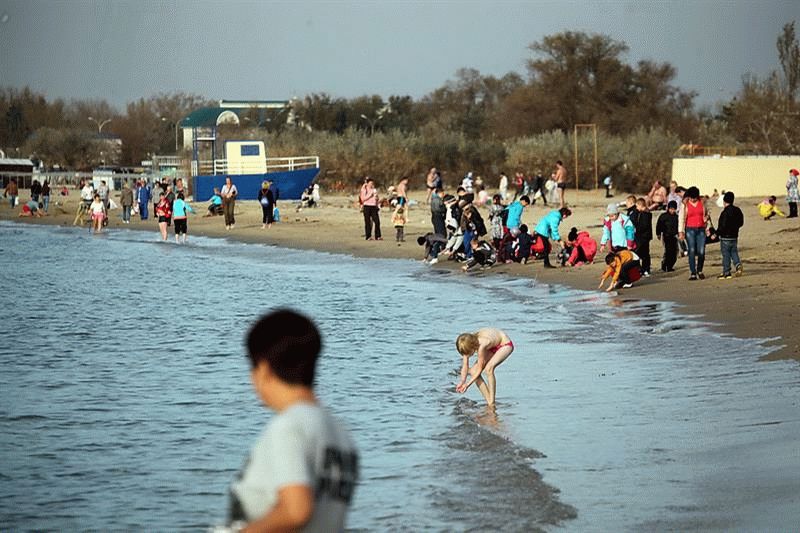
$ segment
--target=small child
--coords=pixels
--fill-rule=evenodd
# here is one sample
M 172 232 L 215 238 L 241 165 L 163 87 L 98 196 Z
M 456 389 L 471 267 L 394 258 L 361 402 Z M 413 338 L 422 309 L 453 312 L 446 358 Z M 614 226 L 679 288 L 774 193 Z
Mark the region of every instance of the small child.
M 482 328 L 474 333 L 462 333 L 456 340 L 456 349 L 462 357 L 462 363 L 459 382 L 456 388 L 457 392 L 464 393 L 474 382 L 490 406 L 494 405 L 496 394 L 495 368 L 508 358 L 514 350 L 514 345 L 507 334 L 501 330 L 494 328 Z M 477 361 L 471 368 L 469 365 L 469 359 L 473 354 L 477 354 Z M 485 382 L 481 374 L 484 370 L 487 376 Z
M 785 218 L 785 214 L 780 211 L 775 204 L 776 202 L 776 196 L 770 196 L 758 205 L 760 215 L 766 220 L 770 220 L 773 216 L 777 215 Z
M 404 241 L 404 227 L 407 221 L 405 212 L 405 208 L 403 204 L 399 204 L 396 208 L 393 214 L 392 219 L 392 223 L 396 230 L 396 241 L 398 244 Z
M 628 250 L 622 250 L 615 253 L 609 253 L 606 257 L 605 261 L 608 266 L 602 275 L 598 289 L 602 289 L 604 283 L 606 279 L 611 278 L 611 282 L 606 290 L 606 292 L 621 288 L 630 288 L 635 281 L 639 280 L 641 276 L 640 265 L 638 258 L 634 253 Z
M 636 254 L 640 257 L 643 275 L 648 278 L 650 274 L 651 262 L 649 246 L 652 239 L 652 213 L 648 210 L 645 198 L 638 198 L 635 204 L 636 209 L 630 219 L 634 225 L 635 233 Z
M 532 238 L 528 231 L 527 225 L 523 224 L 519 226 L 520 232 L 514 240 L 506 244 L 506 263 L 517 262 L 527 264 L 531 252 Z
M 672 272 L 677 259 L 678 249 L 678 224 L 677 203 L 674 199 L 668 202 L 668 208 L 666 212 L 661 214 L 658 219 L 656 225 L 656 237 L 662 242 L 664 249 L 661 265 L 662 272 Z
M 470 247 L 472 253 L 470 257 L 466 258 L 466 262 L 462 269 L 462 270 L 467 271 L 478 265 L 489 268 L 496 263 L 496 251 L 487 241 L 483 240 L 474 239 L 470 241 Z
M 106 207 L 99 194 L 95 193 L 93 198 L 93 202 L 89 205 L 89 210 L 92 222 L 92 228 L 94 233 L 97 233 L 101 232 L 103 226 L 103 222 L 106 217 Z

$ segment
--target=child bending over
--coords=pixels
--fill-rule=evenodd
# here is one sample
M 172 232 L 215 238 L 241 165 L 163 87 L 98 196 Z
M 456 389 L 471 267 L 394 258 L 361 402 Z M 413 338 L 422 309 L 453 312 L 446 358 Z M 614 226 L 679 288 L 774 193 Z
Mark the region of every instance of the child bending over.
M 622 250 L 615 253 L 609 253 L 606 257 L 605 261 L 608 266 L 602 275 L 598 289 L 602 289 L 604 283 L 606 279 L 611 278 L 611 282 L 606 290 L 606 292 L 621 288 L 630 288 L 634 282 L 640 279 L 641 275 L 639 259 L 635 254 L 628 250 Z
M 457 392 L 464 393 L 474 382 L 489 405 L 495 405 L 496 387 L 495 369 L 510 356 L 514 349 L 514 345 L 506 333 L 496 328 L 483 328 L 474 333 L 463 333 L 456 339 L 456 347 L 462 358 L 462 364 L 459 383 L 456 388 Z M 477 359 L 474 365 L 469 366 L 469 359 L 473 354 L 477 354 Z M 481 376 L 484 371 L 486 375 L 486 380 Z

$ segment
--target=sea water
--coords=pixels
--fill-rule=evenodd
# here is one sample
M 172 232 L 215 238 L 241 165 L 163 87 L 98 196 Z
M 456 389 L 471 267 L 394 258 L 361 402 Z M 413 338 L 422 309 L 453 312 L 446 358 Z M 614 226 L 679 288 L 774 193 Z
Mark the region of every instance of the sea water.
M 698 318 L 679 315 L 670 305 L 601 294 L 581 292 L 506 276 L 439 272 L 412 261 L 363 259 L 194 237 L 186 247 L 160 242 L 154 233 L 116 230 L 94 237 L 84 230 L 0 223 L 0 260 L 6 281 L 0 295 L 4 319 L 0 333 L 0 521 L 8 530 L 201 530 L 225 520 L 228 486 L 269 416 L 252 392 L 242 340 L 250 324 L 264 311 L 289 305 L 316 320 L 325 339 L 316 388 L 322 401 L 350 427 L 361 453 L 361 477 L 347 526 L 362 531 L 567 531 L 792 529 L 800 520 L 800 473 L 798 396 L 800 373 L 795 362 L 758 363 L 766 350 L 756 342 L 712 333 Z M 503 327 L 515 342 L 515 352 L 498 370 L 497 411 L 487 409 L 475 388 L 463 396 L 455 392 L 460 360 L 453 345 L 457 334 L 487 325 Z

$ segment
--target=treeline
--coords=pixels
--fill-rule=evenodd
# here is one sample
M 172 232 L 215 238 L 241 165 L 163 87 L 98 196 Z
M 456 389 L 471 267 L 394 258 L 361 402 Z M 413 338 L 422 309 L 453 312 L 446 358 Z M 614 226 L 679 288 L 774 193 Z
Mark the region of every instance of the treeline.
M 530 45 L 526 75 L 510 72 L 501 77 L 483 75 L 475 69 L 461 69 L 446 84 L 416 101 L 408 96 L 337 98 L 327 94 L 313 94 L 292 101 L 289 109 L 245 115 L 240 129 L 221 128 L 220 137 L 265 139 L 271 156 L 320 154 L 323 167 L 322 179 L 346 188 L 368 173 L 388 183 L 405 174 L 419 180 L 430 165 L 442 168 L 456 180 L 468 169 L 490 178 L 501 171 L 550 172 L 556 158 L 574 164 L 573 125 L 597 124 L 599 177 L 611 174 L 619 185 L 643 189 L 656 177 L 665 177 L 681 143 L 728 147 L 740 153 L 781 154 L 799 152 L 797 89 L 800 82 L 800 52 L 793 22 L 785 25 L 777 39 L 779 68 L 763 79 L 746 74 L 736 95 L 713 110 L 695 108 L 695 94 L 674 85 L 675 69 L 670 64 L 644 60 L 632 65 L 625 60 L 628 46 L 605 35 L 563 31 Z M 122 149 L 115 164 L 135 165 L 153 153 L 175 153 L 175 124 L 194 109 L 215 103 L 191 93 L 161 94 L 129 104 L 123 114 L 104 101 L 49 102 L 43 94 L 10 88 L 0 91 L 0 145 L 8 155 L 33 156 L 69 168 L 91 168 L 110 156 L 97 141 L 98 130 L 121 137 Z M 577 143 L 581 186 L 594 186 L 592 135 L 582 128 Z

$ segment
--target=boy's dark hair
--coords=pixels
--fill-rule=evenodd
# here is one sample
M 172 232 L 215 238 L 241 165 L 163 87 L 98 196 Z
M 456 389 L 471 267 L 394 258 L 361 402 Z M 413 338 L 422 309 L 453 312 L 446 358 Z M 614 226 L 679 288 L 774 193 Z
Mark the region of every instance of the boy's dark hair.
M 677 209 L 678 206 L 676 201 L 674 200 L 672 200 L 668 202 L 668 209 L 672 208 L 673 209 Z
M 184 200 L 185 198 L 183 193 L 181 192 L 179 192 L 177 196 L 177 199 Z
M 418 244 L 420 245 L 424 245 L 426 241 L 426 238 L 423 236 L 419 236 L 417 239 Z
M 675 193 L 684 192 L 684 193 L 686 192 L 686 188 L 682 186 L 677 186 L 675 190 L 677 192 Z
M 559 165 L 563 165 L 563 162 L 561 160 L 557 160 L 556 163 Z
M 605 258 L 605 262 L 607 265 L 611 265 L 613 263 L 616 256 L 616 254 L 614 253 L 609 253 Z
M 530 204 L 530 200 L 528 196 L 527 195 L 523 195 L 520 199 L 520 202 L 524 202 L 523 201 L 529 204 Z
M 723 201 L 726 203 L 733 205 L 735 199 L 735 195 L 732 191 L 728 191 L 724 193 L 723 197 Z
M 289 384 L 313 386 L 317 358 L 321 350 L 321 339 L 318 331 L 312 320 L 289 309 L 280 309 L 261 317 L 251 328 L 247 336 L 248 355 L 253 369 L 261 362 L 266 362 L 279 379 Z
M 576 227 L 572 227 L 568 235 L 568 240 L 570 241 L 574 241 L 577 239 L 578 231 Z
M 571 209 L 570 209 L 566 207 L 562 207 L 564 208 L 560 208 L 559 211 L 561 214 L 563 219 L 564 218 L 571 216 L 572 212 Z
M 527 225 L 523 224 L 522 223 L 519 227 L 520 232 L 523 233 L 528 233 L 528 229 Z

